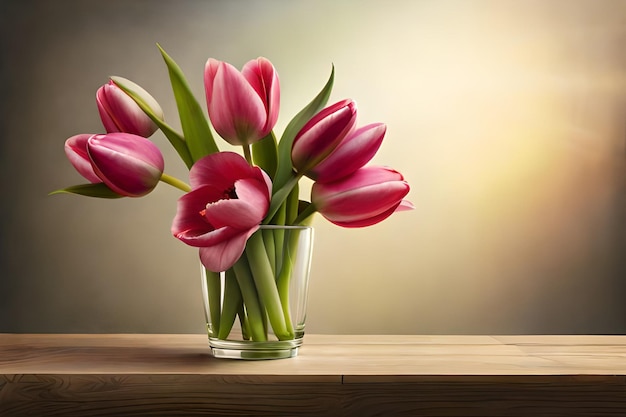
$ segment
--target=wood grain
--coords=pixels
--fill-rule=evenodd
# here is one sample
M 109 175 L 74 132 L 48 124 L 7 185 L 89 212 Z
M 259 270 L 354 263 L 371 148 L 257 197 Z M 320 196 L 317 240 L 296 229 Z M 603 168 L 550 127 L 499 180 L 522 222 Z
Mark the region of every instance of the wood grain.
M 307 335 L 299 356 L 291 359 L 253 362 L 216 359 L 210 356 L 205 335 L 32 335 L 0 334 L 0 416 L 177 416 L 204 415 L 227 416 L 499 416 L 626 416 L 626 337 L 616 336 L 349 336 Z

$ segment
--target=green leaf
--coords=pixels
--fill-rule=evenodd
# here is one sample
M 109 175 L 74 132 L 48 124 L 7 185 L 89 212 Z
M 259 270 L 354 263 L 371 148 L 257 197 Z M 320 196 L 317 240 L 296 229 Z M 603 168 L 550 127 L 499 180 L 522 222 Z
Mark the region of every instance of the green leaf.
M 275 177 L 278 161 L 278 157 L 277 142 L 274 133 L 271 131 L 270 133 L 259 141 L 252 144 L 252 152 L 253 162 L 264 170 L 272 179 Z
M 298 210 L 298 219 L 294 220 L 294 224 L 305 226 L 311 226 L 314 218 L 314 214 L 318 211 L 313 204 L 307 201 L 300 200 Z
M 286 207 L 287 223 L 285 224 L 296 224 L 294 223 L 299 213 L 299 186 L 296 184 L 290 193 L 285 203 Z
M 53 191 L 48 195 L 61 194 L 65 193 L 81 195 L 91 197 L 106 198 L 111 199 L 124 197 L 121 195 L 116 193 L 103 183 L 96 183 L 94 184 L 84 184 L 72 186 L 66 188 Z
M 204 111 L 196 100 L 192 93 L 184 75 L 181 69 L 163 49 L 157 44 L 168 68 L 171 83 L 177 105 L 185 141 L 190 154 L 194 162 L 207 155 L 219 151 L 212 134 Z
M 274 193 L 288 182 L 293 173 L 291 158 L 291 151 L 293 142 L 295 137 L 300 130 L 310 119 L 314 115 L 325 106 L 328 100 L 333 86 L 334 78 L 334 67 L 333 65 L 329 79 L 323 88 L 314 99 L 295 116 L 288 124 L 280 140 L 278 147 L 278 164 L 276 176 L 274 182 Z
M 112 76 L 111 79 L 114 83 L 134 100 L 149 118 L 157 125 L 167 138 L 178 153 L 181 158 L 189 169 L 194 163 L 184 138 L 170 126 L 154 113 L 148 104 L 134 91 L 130 87 L 124 83 L 124 79 L 120 77 Z
M 333 65 L 328 81 L 315 98 L 292 119 L 287 126 L 282 136 L 278 145 L 278 163 L 276 175 L 273 180 L 273 193 L 268 212 L 263 223 L 266 224 L 270 222 L 273 217 L 284 203 L 292 189 L 296 186 L 300 177 L 294 173 L 291 158 L 291 153 L 292 145 L 296 135 L 309 120 L 313 116 L 326 105 L 332 89 L 334 80 L 334 67 Z

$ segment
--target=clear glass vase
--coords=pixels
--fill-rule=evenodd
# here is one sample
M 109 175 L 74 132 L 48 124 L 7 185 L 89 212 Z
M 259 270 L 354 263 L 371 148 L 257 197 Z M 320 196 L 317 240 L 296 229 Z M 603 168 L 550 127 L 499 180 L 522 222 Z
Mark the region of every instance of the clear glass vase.
M 263 225 L 248 239 L 245 252 L 233 267 L 226 271 L 215 273 L 202 268 L 202 288 L 209 343 L 213 356 L 220 358 L 257 360 L 295 357 L 303 341 L 309 280 L 313 243 L 313 227 L 303 226 Z

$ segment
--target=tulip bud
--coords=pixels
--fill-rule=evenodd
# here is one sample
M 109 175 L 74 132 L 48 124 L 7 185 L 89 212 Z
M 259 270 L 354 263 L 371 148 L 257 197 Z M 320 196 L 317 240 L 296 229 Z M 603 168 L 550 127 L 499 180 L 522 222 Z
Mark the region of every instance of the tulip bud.
M 343 100 L 320 111 L 307 122 L 294 138 L 291 155 L 293 165 L 297 172 L 307 175 L 313 168 L 330 154 L 354 127 L 356 120 L 356 103 L 351 100 Z
M 319 182 L 332 182 L 338 180 L 351 174 L 363 166 L 372 159 L 380 147 L 386 131 L 386 126 L 381 123 L 374 123 L 354 130 L 344 138 L 330 154 L 312 169 L 308 171 L 306 175 L 310 178 Z
M 70 137 L 65 143 L 65 152 L 67 157 L 76 170 L 85 178 L 92 183 L 101 183 L 102 181 L 94 171 L 87 149 L 88 139 L 95 135 L 91 134 L 81 134 Z
M 65 146 L 66 155 L 77 171 L 92 183 L 103 183 L 116 193 L 123 196 L 134 197 L 142 196 L 150 192 L 156 186 L 160 179 L 164 168 L 164 160 L 157 146 L 147 139 L 140 136 L 124 133 L 111 133 L 104 135 L 91 135 L 87 134 L 74 136 L 67 140 Z
M 220 136 L 233 145 L 246 145 L 256 142 L 270 133 L 277 121 L 280 102 L 280 87 L 277 73 L 269 60 L 262 58 L 250 61 L 245 64 L 241 72 L 230 64 L 210 58 L 206 63 L 204 76 L 206 97 L 209 116 L 214 128 Z
M 359 169 L 349 176 L 337 181 L 329 183 L 314 183 L 311 192 L 311 200 L 315 207 L 326 219 L 335 224 L 344 227 L 361 227 L 373 225 L 385 219 L 401 206 L 405 209 L 410 208 L 411 204 L 403 204 L 403 199 L 409 192 L 409 186 L 400 173 L 390 168 L 374 166 L 367 166 Z
M 124 133 L 114 133 L 105 135 L 94 135 L 87 141 L 87 149 L 95 172 L 109 188 L 122 195 L 133 197 L 137 197 L 147 194 L 158 184 L 164 169 L 164 161 L 161 153 L 157 146 L 149 140 L 143 137 Z
M 108 133 L 121 132 L 147 137 L 151 136 L 157 129 L 156 125 L 143 111 L 135 101 L 112 81 L 99 88 L 96 94 L 96 98 L 98 109 L 103 125 Z M 134 83 L 128 80 L 123 80 L 125 85 L 132 89 L 151 109 L 160 119 L 163 119 L 163 112 L 157 101 L 146 91 L 141 87 Z

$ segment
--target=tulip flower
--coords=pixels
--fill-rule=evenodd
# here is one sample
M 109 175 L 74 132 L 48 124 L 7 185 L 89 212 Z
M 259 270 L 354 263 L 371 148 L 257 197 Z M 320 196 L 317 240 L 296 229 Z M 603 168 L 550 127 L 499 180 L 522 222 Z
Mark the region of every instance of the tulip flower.
M 190 170 L 190 179 L 192 190 L 178 200 L 177 212 L 171 229 L 174 236 L 190 246 L 199 247 L 201 261 L 206 268 L 216 273 L 229 269 L 242 255 L 248 239 L 259 227 L 269 208 L 272 186 L 270 178 L 264 171 L 257 167 L 250 166 L 243 157 L 236 153 L 223 151 L 209 155 L 197 161 Z
M 312 169 L 308 171 L 306 175 L 310 178 L 319 182 L 332 182 L 338 180 L 351 174 L 369 162 L 379 149 L 386 131 L 386 126 L 381 123 L 374 123 L 354 130 L 344 138 L 330 154 Z
M 65 142 L 65 151 L 68 158 L 77 171 L 92 183 L 103 183 L 115 192 L 123 196 L 134 197 L 142 196 L 150 192 L 158 183 L 164 170 L 164 160 L 157 146 L 147 139 L 143 137 L 126 133 L 112 133 L 104 135 L 94 135 L 84 134 L 71 137 Z
M 311 201 L 314 206 L 326 219 L 335 224 L 344 227 L 363 227 L 373 225 L 385 219 L 398 209 L 410 209 L 411 204 L 402 200 L 409 193 L 409 186 L 400 173 L 390 168 L 375 166 L 367 166 L 359 169 L 347 177 L 331 183 L 314 183 L 311 192 Z
M 112 81 L 99 88 L 96 94 L 96 101 L 101 120 L 105 128 L 108 133 L 121 132 L 147 137 L 151 136 L 157 129 L 156 125 L 143 111 L 136 102 Z M 142 88 L 136 84 L 128 80 L 123 80 L 125 84 L 138 94 L 143 101 L 151 108 L 154 114 L 161 119 L 163 119 L 163 112 L 160 106 L 154 98 Z
M 65 152 L 67 157 L 76 170 L 85 178 L 92 183 L 100 183 L 104 181 L 95 173 L 87 148 L 88 141 L 90 137 L 95 136 L 92 134 L 81 134 L 70 137 L 65 143 Z
M 298 172 L 307 175 L 319 163 L 327 157 L 352 130 L 356 121 L 356 104 L 351 100 L 343 100 L 323 109 L 311 118 L 296 135 L 293 142 L 291 156 L 294 169 Z
M 204 77 L 206 97 L 209 116 L 214 127 L 218 134 L 232 145 L 249 145 L 268 135 L 276 123 L 278 117 L 280 100 L 280 90 L 278 76 L 270 61 L 262 57 L 245 64 L 241 72 L 230 64 L 210 58 L 206 63 Z

